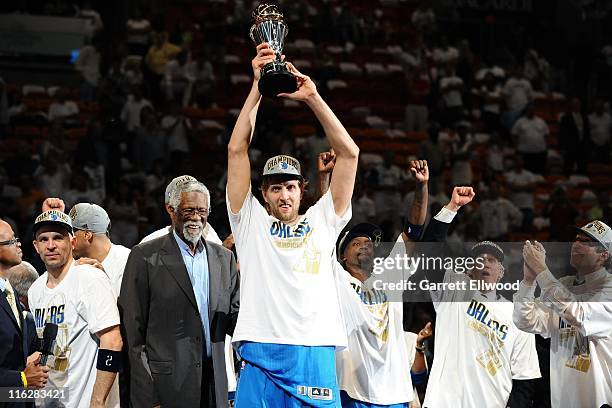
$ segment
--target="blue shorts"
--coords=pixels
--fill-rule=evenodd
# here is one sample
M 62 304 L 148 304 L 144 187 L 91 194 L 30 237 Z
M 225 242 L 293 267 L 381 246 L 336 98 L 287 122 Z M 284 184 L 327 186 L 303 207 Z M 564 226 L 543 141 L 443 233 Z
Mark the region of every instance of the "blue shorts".
M 336 376 L 335 355 L 335 346 L 307 346 L 244 342 L 238 347 L 238 353 L 243 360 L 236 391 L 235 408 L 284 408 L 311 407 L 340 408 L 340 399 Z
M 356 400 L 351 398 L 345 391 L 341 391 L 341 402 L 343 408 L 409 408 L 411 404 L 407 403 L 403 403 L 387 405 L 383 405 L 365 402 Z

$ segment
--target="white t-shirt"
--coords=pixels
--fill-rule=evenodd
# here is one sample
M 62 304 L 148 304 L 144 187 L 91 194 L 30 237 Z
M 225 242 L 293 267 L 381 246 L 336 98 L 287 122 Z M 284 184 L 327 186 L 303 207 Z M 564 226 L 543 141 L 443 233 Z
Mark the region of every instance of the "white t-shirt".
M 521 186 L 532 184 L 538 181 L 537 180 L 536 176 L 528 170 L 523 169 L 520 173 L 513 171 L 506 173 L 505 178 L 507 182 Z M 519 209 L 528 208 L 534 209 L 534 196 L 533 192 L 517 191 L 513 191 L 510 196 L 511 200 Z
M 539 274 L 536 279 L 541 291 L 541 298 L 533 299 L 536 285 L 528 286 L 522 283 L 514 298 L 515 306 L 514 319 L 518 326 L 524 329 L 551 339 L 550 356 L 551 407 L 556 408 L 568 408 L 599 407 L 612 402 L 612 275 L 603 269 L 585 276 L 585 283 L 578 285 L 574 285 L 574 275 L 556 280 L 549 270 Z
M 38 334 L 41 338 L 46 321 L 59 325 L 53 356 L 49 356 L 48 365 L 50 369 L 47 388 L 65 387 L 68 391 L 69 397 L 65 404 L 66 408 L 89 407 L 90 400 L 97 373 L 96 369 L 99 340 L 96 334 L 100 331 L 118 325 L 120 321 L 115 296 L 108 277 L 100 270 L 89 265 L 78 265 L 72 264 L 64 279 L 53 289 L 47 287 L 48 272 L 46 272 L 34 282 L 28 292 L 29 305 L 34 317 Z M 116 391 L 117 395 L 109 395 L 109 401 L 116 401 L 116 405 L 107 405 L 107 407 L 119 407 L 118 388 L 112 388 L 111 392 Z M 37 406 L 55 406 L 49 399 L 47 402 Z
M 207 223 L 204 228 L 203 233 L 203 238 L 208 241 L 222 245 L 222 242 L 218 235 L 211 225 Z M 168 226 L 161 229 L 157 230 L 146 236 L 139 242 L 141 243 L 145 242 L 170 234 L 172 226 Z
M 508 301 L 491 293 L 485 295 L 477 291 L 442 291 L 432 292 L 432 299 L 437 313 L 436 320 L 435 354 L 423 406 L 430 408 L 469 407 L 505 408 L 512 388 L 512 379 L 524 380 L 541 377 L 540 373 L 534 335 L 528 334 L 518 329 L 512 321 L 513 305 Z M 443 282 L 466 282 L 469 288 L 470 277 L 449 270 L 445 273 Z
M 547 147 L 546 137 L 550 131 L 545 121 L 535 115 L 533 118 L 523 117 L 516 121 L 512 129 L 512 134 L 518 137 L 517 146 L 517 151 L 521 153 L 538 153 L 545 152 Z
M 66 101 L 62 103 L 58 102 L 53 103 L 49 106 L 48 113 L 48 120 L 51 121 L 74 115 L 79 113 L 79 109 L 77 104 L 72 101 Z
M 463 104 L 461 91 L 456 89 L 448 91 L 444 90 L 450 86 L 454 86 L 463 85 L 463 80 L 456 76 L 449 76 L 441 79 L 440 82 L 440 87 L 443 99 L 445 103 L 446 107 L 455 107 L 462 106 Z
M 110 281 L 117 297 L 120 292 L 123 274 L 131 250 L 121 245 L 112 244 L 110 251 L 101 263 Z
M 121 120 L 126 123 L 127 131 L 135 131 L 136 128 L 141 125 L 140 119 L 140 115 L 142 108 L 147 107 L 152 107 L 151 102 L 143 98 L 138 101 L 135 100 L 133 95 L 129 95 L 127 100 L 124 105 L 122 109 L 121 116 Z
M 348 348 L 336 353 L 336 364 L 339 388 L 356 400 L 376 404 L 386 405 L 410 402 L 414 397 L 410 371 L 412 363 L 403 328 L 403 303 L 387 300 L 384 292 L 365 288 L 363 283 L 349 274 L 338 262 L 334 260 L 334 271 L 339 277 L 339 292 L 342 310 L 348 333 Z
M 249 190 L 240 211 L 236 214 L 232 213 L 227 200 L 229 218 L 241 267 L 240 282 L 240 299 L 241 307 L 233 338 L 234 343 L 244 341 L 313 346 L 346 346 L 346 334 L 342 321 L 337 289 L 332 266 L 336 240 L 343 227 L 347 224 L 351 217 L 350 207 L 342 217 L 336 215 L 330 190 L 326 193 L 298 219 L 294 225 L 288 225 L 271 216 Z
M 529 80 L 522 78 L 521 79 L 512 77 L 507 80 L 504 86 L 503 91 L 504 95 L 506 95 L 506 104 L 509 110 L 516 110 L 523 109 L 528 104 L 531 99 L 533 90 Z
M 609 143 L 612 131 L 612 119 L 611 115 L 607 113 L 603 113 L 602 115 L 598 115 L 595 113 L 591 113 L 588 118 L 589 123 L 590 127 L 590 135 L 591 139 L 595 145 L 600 146 L 604 146 Z

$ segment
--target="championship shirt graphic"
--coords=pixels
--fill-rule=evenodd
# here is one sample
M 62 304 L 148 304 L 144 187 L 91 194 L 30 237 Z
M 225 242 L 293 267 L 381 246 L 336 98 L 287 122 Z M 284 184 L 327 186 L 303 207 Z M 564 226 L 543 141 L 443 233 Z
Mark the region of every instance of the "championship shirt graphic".
M 588 338 L 582 335 L 571 325 L 563 319 L 559 317 L 559 338 L 560 346 L 566 349 L 571 349 L 572 351 L 571 355 L 565 363 L 565 366 L 585 373 L 589 371 L 591 360 Z
M 34 309 L 34 318 L 38 336 L 41 338 L 44 330 L 45 323 L 55 323 L 58 327 L 58 331 L 53 350 L 53 355 L 49 357 L 48 366 L 53 370 L 64 374 L 69 366 L 69 359 L 71 349 L 68 344 L 70 335 L 66 322 L 65 309 L 66 301 L 64 293 L 58 293 L 49 300 L 44 308 L 38 308 Z
M 367 308 L 371 317 L 374 319 L 374 322 L 368 325 L 368 331 L 375 336 L 378 342 L 379 346 L 387 342 L 389 333 L 389 304 L 387 296 L 385 292 L 371 288 L 366 288 L 351 282 L 352 287 L 360 297 L 361 301 Z
M 278 220 L 272 222 L 269 232 L 273 240 L 276 247 L 280 249 L 303 249 L 302 256 L 297 261 L 292 270 L 299 273 L 315 274 L 319 274 L 320 259 L 321 255 L 315 244 L 312 241 L 312 233 L 314 231 L 307 218 L 305 218 L 293 226 L 288 225 Z
M 482 336 L 487 340 L 488 346 L 478 351 L 476 357 L 477 362 L 492 376 L 495 376 L 498 371 L 502 366 L 502 359 L 500 358 L 508 332 L 508 325 L 500 322 L 496 318 L 485 303 L 472 299 L 466 311 L 467 324 L 469 328 Z

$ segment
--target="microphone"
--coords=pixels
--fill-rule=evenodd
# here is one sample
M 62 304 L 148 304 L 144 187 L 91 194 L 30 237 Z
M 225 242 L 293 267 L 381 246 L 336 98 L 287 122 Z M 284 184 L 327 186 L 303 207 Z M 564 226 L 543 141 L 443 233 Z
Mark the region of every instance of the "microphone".
M 58 328 L 57 324 L 51 323 L 46 323 L 44 327 L 41 349 L 42 356 L 40 362 L 40 364 L 44 366 L 47 362 L 48 356 L 52 354 L 52 348 L 57 336 Z

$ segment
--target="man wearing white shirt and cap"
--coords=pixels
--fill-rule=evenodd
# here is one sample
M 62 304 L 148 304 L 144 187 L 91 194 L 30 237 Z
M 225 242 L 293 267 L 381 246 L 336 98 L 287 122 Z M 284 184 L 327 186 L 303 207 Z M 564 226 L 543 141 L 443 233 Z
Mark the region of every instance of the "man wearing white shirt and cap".
M 578 229 L 571 251 L 570 263 L 577 271 L 576 276 L 568 276 L 558 279 L 554 277 L 546 264 L 546 252 L 541 243 L 527 241 L 523 247 L 524 267 L 524 276 L 518 292 L 514 295 L 514 322 L 519 328 L 551 339 L 550 360 L 551 406 L 557 408 L 601 407 L 612 404 L 612 377 L 610 373 L 612 361 L 612 275 L 608 272 L 611 262 L 610 252 L 612 248 L 612 229 L 603 222 L 595 220 Z M 536 282 L 541 291 L 540 297 L 535 299 Z
M 179 186 L 187 183 L 191 181 L 197 181 L 197 179 L 188 175 L 184 175 L 174 178 L 167 186 L 165 192 L 165 207 L 169 215 L 170 214 L 169 201 L 173 191 Z M 203 238 L 210 242 L 216 243 L 221 245 L 222 242 L 216 232 L 210 224 L 206 223 L 203 233 Z M 144 237 L 140 242 L 141 243 L 166 235 L 171 232 L 172 226 L 167 226 L 152 233 Z

